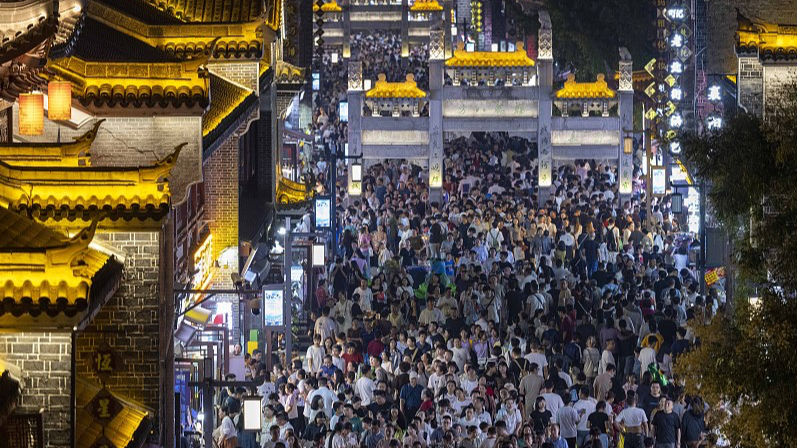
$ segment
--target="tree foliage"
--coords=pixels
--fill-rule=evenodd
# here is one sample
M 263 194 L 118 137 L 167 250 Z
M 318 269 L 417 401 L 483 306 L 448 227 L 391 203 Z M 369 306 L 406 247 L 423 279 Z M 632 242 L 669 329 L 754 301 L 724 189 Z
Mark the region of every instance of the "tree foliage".
M 628 47 L 637 67 L 641 67 L 651 58 L 655 31 L 654 22 L 656 15 L 655 4 L 650 1 L 604 0 L 543 0 L 544 8 L 549 11 L 552 23 L 554 40 L 554 56 L 562 68 L 573 68 L 578 79 L 585 81 L 594 81 L 596 74 L 617 71 L 619 57 L 618 47 Z
M 792 425 L 797 409 L 797 294 L 797 154 L 797 85 L 783 89 L 778 104 L 769 104 L 765 121 L 744 112 L 727 120 L 722 130 L 703 136 L 688 134 L 682 138 L 683 156 L 690 167 L 711 185 L 708 196 L 720 221 L 734 242 L 734 267 L 738 268 L 740 289 L 736 292 L 732 310 L 695 329 L 700 344 L 691 352 L 679 358 L 675 369 L 691 390 L 701 395 L 717 407 L 714 417 L 722 433 L 730 439 L 733 447 L 797 446 L 797 436 Z M 748 302 L 753 294 L 760 297 L 755 307 Z

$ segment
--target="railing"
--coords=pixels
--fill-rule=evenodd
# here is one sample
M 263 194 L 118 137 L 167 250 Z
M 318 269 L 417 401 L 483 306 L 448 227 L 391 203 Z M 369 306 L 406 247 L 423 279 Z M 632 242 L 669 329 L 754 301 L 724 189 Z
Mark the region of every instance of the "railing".
M 5 422 L 0 428 L 0 439 L 2 446 L 10 448 L 44 448 L 43 433 L 42 414 L 37 413 L 35 414 L 15 414 L 8 417 Z

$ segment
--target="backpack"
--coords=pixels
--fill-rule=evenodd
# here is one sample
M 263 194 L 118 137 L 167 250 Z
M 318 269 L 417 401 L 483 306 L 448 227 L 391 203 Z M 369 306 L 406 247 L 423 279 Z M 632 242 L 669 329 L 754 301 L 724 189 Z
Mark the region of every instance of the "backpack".
M 500 231 L 495 228 L 492 228 L 488 234 L 488 243 L 490 247 L 498 249 L 500 247 L 500 243 L 498 239 L 498 235 L 500 234 Z
M 584 358 L 584 367 L 583 371 L 587 377 L 596 377 L 598 369 L 600 360 L 600 355 L 597 349 L 593 349 L 597 356 L 593 356 L 589 355 Z
M 607 248 L 609 252 L 618 252 L 618 244 L 617 239 L 614 233 L 614 228 L 611 229 L 607 228 L 606 231 L 606 242 Z
M 575 342 L 571 341 L 565 345 L 563 351 L 564 359 L 563 363 L 563 367 L 567 372 L 572 364 L 573 365 L 579 366 L 581 359 L 581 348 Z

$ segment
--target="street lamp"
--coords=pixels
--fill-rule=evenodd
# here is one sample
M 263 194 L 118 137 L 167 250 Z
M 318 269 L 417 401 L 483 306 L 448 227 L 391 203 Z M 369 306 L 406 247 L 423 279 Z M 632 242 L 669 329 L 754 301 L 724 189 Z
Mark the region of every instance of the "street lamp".
M 243 397 L 243 416 L 244 420 L 243 425 L 243 430 L 248 432 L 261 431 L 261 403 L 262 397 L 260 396 L 254 395 Z
M 322 243 L 314 243 L 312 246 L 312 267 L 325 267 L 326 249 L 326 245 Z
M 633 138 L 631 137 L 626 137 L 625 136 L 624 141 L 623 153 L 628 155 L 633 154 Z
M 361 182 L 362 180 L 362 165 L 359 163 L 353 163 L 351 167 L 352 177 L 352 182 Z

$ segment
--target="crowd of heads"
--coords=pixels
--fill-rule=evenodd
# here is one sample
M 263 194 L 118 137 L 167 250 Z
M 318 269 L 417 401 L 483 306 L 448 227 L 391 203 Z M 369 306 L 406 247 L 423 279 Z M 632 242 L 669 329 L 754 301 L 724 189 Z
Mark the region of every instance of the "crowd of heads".
M 410 160 L 387 160 L 364 167 L 361 196 L 348 196 L 343 178 L 336 191 L 339 244 L 331 262 L 318 276 L 306 308 L 312 310 L 313 340 L 302 361 L 276 367 L 266 382 L 275 386 L 265 405 L 261 446 L 388 447 L 421 448 L 432 446 L 480 448 L 610 447 L 622 442 L 627 447 L 683 443 L 691 448 L 706 443 L 705 405 L 699 397 L 686 395 L 672 364 L 695 343 L 694 324 L 710 319 L 725 303 L 717 288 L 703 294 L 689 260 L 689 237 L 671 211 L 668 197 L 655 200 L 648 215 L 643 189 L 637 186 L 633 195 L 619 195 L 616 166 L 610 161 L 576 160 L 556 165 L 550 190 L 538 187 L 536 144 L 506 133 L 476 133 L 445 140 L 444 187 L 430 197 L 428 170 Z M 364 67 L 369 77 L 389 67 L 390 77 L 403 78 L 398 38 L 375 33 L 355 39 L 352 52 L 374 56 Z M 332 87 L 333 97 L 342 99 L 343 86 Z M 424 54 L 418 53 L 416 67 L 423 65 Z

